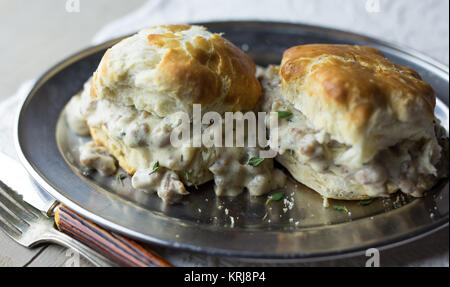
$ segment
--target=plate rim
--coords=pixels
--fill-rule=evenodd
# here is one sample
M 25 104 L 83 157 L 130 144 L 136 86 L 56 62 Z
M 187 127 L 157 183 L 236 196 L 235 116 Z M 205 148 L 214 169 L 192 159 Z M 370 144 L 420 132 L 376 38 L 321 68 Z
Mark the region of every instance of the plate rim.
M 21 163 L 36 182 L 59 201 L 91 220 L 110 229 L 123 233 L 133 238 L 148 241 L 148 235 L 144 238 L 138 232 L 110 221 L 85 209 L 62 195 L 48 182 L 39 174 L 39 170 L 26 157 L 21 147 L 19 136 L 19 130 L 21 114 L 26 104 L 40 87 L 52 76 L 71 64 L 89 55 L 99 51 L 116 43 L 129 35 L 125 35 L 84 49 L 65 58 L 54 65 L 45 72 L 37 79 L 32 88 L 26 96 L 22 98 L 15 118 L 14 143 L 15 148 Z M 227 252 L 221 249 L 207 248 L 199 249 L 199 246 L 192 246 L 188 244 L 179 244 L 175 247 L 172 243 L 153 238 L 150 242 L 165 246 L 189 251 L 207 253 L 207 254 L 258 259 L 274 259 L 302 261 L 308 261 L 347 257 L 359 254 L 369 247 L 375 247 L 380 249 L 384 249 L 402 245 L 428 235 L 449 225 L 449 213 L 431 224 L 414 231 L 413 234 L 407 234 L 366 246 L 359 246 L 355 249 L 348 249 L 325 254 L 317 253 L 314 255 L 309 254 L 305 256 L 300 253 L 293 254 L 293 257 L 286 254 L 280 257 L 275 256 L 265 256 L 262 254 L 247 253 L 240 251 L 238 255 L 234 252 Z M 237 25 L 277 25 L 286 27 L 301 28 L 324 31 L 331 33 L 336 33 L 359 38 L 365 41 L 373 43 L 392 49 L 392 50 L 419 60 L 432 67 L 448 81 L 449 75 L 449 67 L 426 55 L 413 49 L 374 38 L 351 32 L 326 27 L 293 23 L 262 21 L 219 21 L 217 22 L 203 22 L 194 24 L 213 25 L 228 25 L 231 23 Z

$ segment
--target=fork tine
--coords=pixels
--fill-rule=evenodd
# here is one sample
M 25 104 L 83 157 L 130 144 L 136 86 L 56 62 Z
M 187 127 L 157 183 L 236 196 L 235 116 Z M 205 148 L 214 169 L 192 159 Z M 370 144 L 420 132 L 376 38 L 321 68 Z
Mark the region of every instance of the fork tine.
M 11 214 L 12 212 L 8 210 L 8 208 L 1 203 L 0 204 L 0 217 L 7 222 L 12 225 L 20 231 L 22 232 L 28 228 L 29 226 L 30 225 L 26 222 L 16 217 L 15 217 Z
M 23 209 L 32 214 L 37 218 L 41 215 L 40 211 L 28 204 L 23 200 L 22 196 L 10 188 L 0 180 L 0 189 L 16 203 L 16 205 Z
M 16 215 L 16 216 L 25 220 L 33 220 L 38 218 L 33 214 L 19 207 L 19 206 L 15 200 L 14 201 L 10 200 L 10 198 L 4 195 L 2 192 L 3 189 L 0 186 L 0 202 L 4 204 L 3 205 L 8 207 L 8 209 Z
M 0 229 L 3 229 L 7 235 L 12 236 L 10 237 L 16 238 L 21 235 L 22 232 L 16 228 L 10 225 L 6 224 L 3 220 L 1 216 L 0 217 Z

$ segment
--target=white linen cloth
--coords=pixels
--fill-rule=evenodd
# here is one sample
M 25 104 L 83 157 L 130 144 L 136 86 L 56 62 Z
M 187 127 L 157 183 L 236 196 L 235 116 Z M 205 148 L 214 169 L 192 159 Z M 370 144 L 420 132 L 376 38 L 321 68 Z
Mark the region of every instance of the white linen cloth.
M 151 0 L 134 12 L 116 20 L 102 28 L 93 38 L 92 43 L 97 44 L 109 39 L 134 32 L 144 27 L 159 24 L 228 20 L 256 20 L 296 22 L 325 26 L 357 32 L 414 48 L 447 65 L 449 61 L 449 1 L 435 0 L 281 0 L 274 1 L 266 0 L 228 0 L 224 1 L 204 0 Z M 449 266 L 448 227 L 429 236 L 403 246 L 381 251 L 381 266 Z M 21 85 L 15 95 L 0 103 L 0 150 L 14 157 L 13 135 L 14 120 L 20 99 L 27 95 L 34 81 L 30 80 Z M 164 248 L 157 248 L 169 261 L 178 266 L 270 266 L 276 263 L 259 263 L 205 255 Z M 349 258 L 324 262 L 275 264 L 277 266 L 364 266 L 367 258 L 363 255 Z

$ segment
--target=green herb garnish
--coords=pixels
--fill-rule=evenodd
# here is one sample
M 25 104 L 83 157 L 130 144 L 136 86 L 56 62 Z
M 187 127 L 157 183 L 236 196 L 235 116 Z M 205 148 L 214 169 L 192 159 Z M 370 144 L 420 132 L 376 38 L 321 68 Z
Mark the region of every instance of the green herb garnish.
M 186 169 L 185 174 L 186 180 L 189 180 L 190 176 L 189 170 L 188 172 Z
M 373 201 L 373 199 L 368 199 L 366 200 L 361 200 L 359 203 L 359 205 L 363 206 L 367 206 L 370 205 Z
M 159 166 L 159 161 L 156 161 L 153 166 L 152 171 L 150 174 L 152 174 L 158 170 Z
M 267 211 L 262 219 L 264 222 L 266 220 L 268 216 L 268 212 Z
M 284 194 L 284 192 L 278 192 L 280 193 L 271 194 L 273 195 L 269 196 L 266 202 L 266 206 L 270 204 L 271 202 L 275 201 L 279 201 L 283 198 Z
M 291 112 L 287 111 L 278 111 L 277 114 L 278 112 L 278 117 L 281 119 L 287 118 L 291 116 L 292 114 Z
M 261 164 L 264 160 L 264 158 L 253 157 L 248 160 L 247 165 L 251 165 L 255 167 L 256 167 Z
M 290 156 L 293 156 L 294 152 L 291 148 L 289 151 Z
M 350 211 L 344 206 L 338 206 L 334 205 L 333 208 L 338 211 L 343 212 L 349 213 L 348 212 Z

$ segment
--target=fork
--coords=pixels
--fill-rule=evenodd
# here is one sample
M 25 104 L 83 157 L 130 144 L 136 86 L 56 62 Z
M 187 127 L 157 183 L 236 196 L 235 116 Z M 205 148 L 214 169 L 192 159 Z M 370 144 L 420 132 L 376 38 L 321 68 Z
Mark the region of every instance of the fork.
M 0 181 L 0 229 L 3 229 L 6 234 L 18 243 L 26 247 L 31 248 L 43 243 L 55 243 L 76 251 L 96 266 L 119 266 L 116 263 L 99 254 L 78 241 L 63 233 L 55 229 L 54 222 L 38 210 L 22 200 L 21 196 L 14 192 Z

